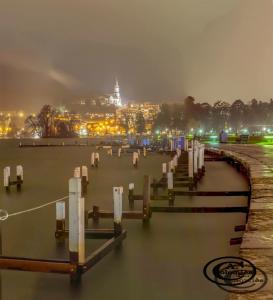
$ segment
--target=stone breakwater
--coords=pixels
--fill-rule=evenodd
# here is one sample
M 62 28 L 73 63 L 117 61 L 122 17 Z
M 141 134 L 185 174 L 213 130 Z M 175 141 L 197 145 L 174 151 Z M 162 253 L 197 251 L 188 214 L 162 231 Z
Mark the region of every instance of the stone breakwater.
M 249 204 L 249 213 L 245 232 L 243 233 L 242 242 L 240 248 L 240 256 L 250 261 L 265 272 L 268 278 L 267 284 L 260 290 L 256 292 L 243 294 L 230 294 L 228 299 L 233 300 L 246 300 L 252 299 L 259 300 L 261 299 L 266 300 L 273 299 L 273 146 L 245 145 L 222 145 L 217 148 L 207 150 L 228 158 L 242 165 L 250 182 L 251 190 L 251 198 Z

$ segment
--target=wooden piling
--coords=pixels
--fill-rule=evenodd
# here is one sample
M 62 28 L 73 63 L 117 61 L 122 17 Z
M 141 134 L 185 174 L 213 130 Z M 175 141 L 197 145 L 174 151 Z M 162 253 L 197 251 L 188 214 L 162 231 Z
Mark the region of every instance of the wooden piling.
M 150 207 L 151 198 L 150 185 L 151 185 L 150 180 L 150 176 L 146 175 L 144 177 L 143 194 L 143 222 L 148 222 L 151 216 L 151 212 Z
M 7 192 L 8 191 L 10 190 L 10 167 L 8 166 L 4 168 L 4 186 Z
M 167 177 L 168 194 L 169 204 L 169 206 L 173 206 L 174 205 L 174 201 L 173 184 L 173 174 L 172 172 L 168 172 Z
M 86 166 L 82 166 L 81 170 L 82 172 L 81 182 L 82 186 L 82 193 L 83 195 L 87 194 L 88 177 L 88 168 Z
M 65 203 L 64 201 L 60 201 L 56 203 L 56 226 L 55 237 L 60 240 L 64 240 L 65 236 Z
M 84 198 L 81 197 L 81 182 L 80 178 L 73 177 L 69 181 L 69 256 L 71 264 L 77 265 L 85 263 L 85 245 L 84 222 Z M 80 279 L 81 275 L 77 267 L 77 270 L 71 274 L 71 281 L 77 281 Z
M 122 201 L 123 187 L 113 187 L 113 192 L 114 210 L 114 236 L 117 237 L 122 233 L 122 227 L 121 223 L 122 217 Z
M 128 194 L 129 204 L 129 208 L 132 209 L 134 208 L 134 183 L 129 183 L 129 190 Z
M 16 172 L 17 184 L 16 182 L 17 191 L 20 191 L 21 190 L 21 186 L 23 182 L 23 167 L 21 165 L 17 165 L 19 166 L 16 166 Z

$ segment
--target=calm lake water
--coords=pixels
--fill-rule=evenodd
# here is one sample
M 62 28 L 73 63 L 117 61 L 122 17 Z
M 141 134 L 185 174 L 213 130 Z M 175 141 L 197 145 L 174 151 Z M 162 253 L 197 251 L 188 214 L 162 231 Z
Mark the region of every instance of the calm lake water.
M 62 300 L 78 299 L 83 300 L 88 299 L 99 300 L 120 299 L 137 300 L 141 299 L 158 300 L 198 300 L 227 299 L 228 294 L 207 280 L 202 273 L 203 266 L 210 260 L 221 256 L 238 255 L 239 246 L 229 246 L 230 238 L 242 236 L 240 232 L 234 232 L 234 226 L 244 224 L 245 214 L 174 214 L 154 213 L 149 226 L 144 228 L 141 221 L 131 220 L 124 220 L 123 226 L 128 232 L 121 249 L 112 252 L 91 270 L 84 275 L 81 286 L 76 289 L 71 288 L 68 276 L 63 275 L 10 271 L 1 271 L 2 279 L 1 300 L 55 299 Z M 24 165 L 24 184 L 20 194 L 13 188 L 7 195 L 2 186 L 2 174 L 0 192 L 0 207 L 5 209 L 10 213 L 33 207 L 59 198 L 68 194 L 68 179 L 72 176 L 74 167 L 89 164 L 92 147 L 18 148 L 19 140 L 0 140 L 0 170 L 10 165 L 14 176 L 16 164 Z M 9 255 L 42 258 L 68 258 L 68 247 L 57 247 L 54 236 L 55 226 L 55 205 L 31 213 L 12 217 L 2 223 L 3 239 L 3 255 Z M 124 209 L 128 208 L 127 192 L 129 183 L 134 181 L 137 194 L 142 192 L 143 175 L 147 174 L 159 178 L 161 174 L 161 163 L 169 160 L 166 155 L 151 154 L 141 160 L 138 170 L 132 168 L 132 158 L 129 153 L 121 158 L 107 156 L 105 149 L 101 153 L 101 163 L 98 169 L 89 169 L 90 182 L 86 199 L 86 206 L 90 209 L 94 203 L 105 209 L 112 209 L 112 186 L 124 186 Z M 198 190 L 245 190 L 248 185 L 244 178 L 230 166 L 223 162 L 207 162 L 206 167 L 206 175 L 198 186 Z M 193 206 L 214 206 L 241 205 L 247 203 L 244 197 L 197 197 L 193 199 L 185 199 L 178 204 Z M 103 241 L 86 241 L 86 254 L 95 250 Z M 100 228 L 112 226 L 111 220 L 100 222 Z M 45 141 L 59 144 L 59 140 Z

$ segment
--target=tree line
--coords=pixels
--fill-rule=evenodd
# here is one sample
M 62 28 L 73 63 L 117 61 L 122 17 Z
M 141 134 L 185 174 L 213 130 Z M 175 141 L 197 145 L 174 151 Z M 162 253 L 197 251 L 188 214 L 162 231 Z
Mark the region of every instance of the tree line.
M 234 132 L 238 133 L 243 128 L 249 128 L 250 126 L 265 125 L 273 125 L 273 101 L 272 99 L 268 102 L 259 101 L 253 98 L 248 104 L 239 99 L 230 104 L 224 101 L 217 101 L 212 105 L 206 102 L 200 103 L 196 103 L 194 97 L 188 96 L 182 104 L 177 103 L 173 104 L 169 104 L 165 103 L 161 105 L 161 111 L 157 116 L 154 123 L 154 130 L 181 130 L 187 133 L 191 131 L 191 129 L 201 129 L 205 132 L 208 132 L 212 130 L 218 132 L 226 128 L 232 128 Z

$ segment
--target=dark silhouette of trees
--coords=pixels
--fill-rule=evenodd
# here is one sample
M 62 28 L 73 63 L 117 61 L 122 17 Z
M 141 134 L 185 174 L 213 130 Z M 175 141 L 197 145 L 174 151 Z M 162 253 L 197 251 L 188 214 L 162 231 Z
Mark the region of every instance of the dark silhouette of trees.
M 145 128 L 145 123 L 146 125 L 145 120 L 143 114 L 140 110 L 139 112 L 137 112 L 136 116 L 136 120 L 135 124 L 136 128 L 136 132 L 140 134 L 145 133 L 146 129 Z
M 74 129 L 75 127 L 74 120 L 69 118 L 59 118 L 58 112 L 52 106 L 48 105 L 44 105 L 39 113 L 37 117 L 32 115 L 26 118 L 25 123 L 26 131 L 32 135 L 38 135 L 43 138 L 56 137 L 62 137 L 64 138 L 69 137 L 73 137 L 77 136 Z
M 154 123 L 153 130 L 178 129 L 183 131 L 186 133 L 191 132 L 191 128 L 195 131 L 201 129 L 205 132 L 211 131 L 218 132 L 224 129 L 232 128 L 233 131 L 237 133 L 244 128 L 247 128 L 252 126 L 273 125 L 273 98 L 268 102 L 259 101 L 253 98 L 248 104 L 239 99 L 230 104 L 222 100 L 217 101 L 212 105 L 205 102 L 201 103 L 197 103 L 193 97 L 189 96 L 182 103 L 170 104 L 165 103 L 161 105 L 161 111 L 158 115 Z

